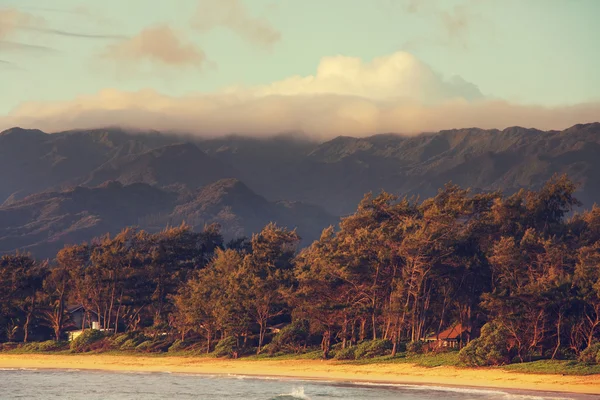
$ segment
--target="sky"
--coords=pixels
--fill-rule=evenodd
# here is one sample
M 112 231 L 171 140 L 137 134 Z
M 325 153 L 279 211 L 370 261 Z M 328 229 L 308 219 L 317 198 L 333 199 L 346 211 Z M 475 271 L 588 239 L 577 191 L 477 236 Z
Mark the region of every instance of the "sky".
M 600 120 L 600 1 L 591 0 L 102 0 L 0 0 L 0 129 L 16 126 L 54 131 L 120 125 L 132 128 L 187 132 L 210 136 L 231 133 L 263 135 L 300 131 L 320 138 L 341 135 L 361 136 L 384 132 L 414 133 L 464 127 L 503 128 L 516 125 L 546 129 L 562 129 L 575 124 Z

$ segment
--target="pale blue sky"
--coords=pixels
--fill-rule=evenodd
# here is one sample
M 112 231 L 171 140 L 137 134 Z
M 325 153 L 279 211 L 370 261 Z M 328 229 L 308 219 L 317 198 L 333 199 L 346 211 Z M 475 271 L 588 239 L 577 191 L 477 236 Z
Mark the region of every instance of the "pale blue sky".
M 521 104 L 559 106 L 599 101 L 600 93 L 600 0 L 240 0 L 248 18 L 258 18 L 280 34 L 280 39 L 268 46 L 248 40 L 225 25 L 217 25 L 206 31 L 195 30 L 190 21 L 198 8 L 199 0 L 0 0 L 0 10 L 16 10 L 37 19 L 23 22 L 29 28 L 39 26 L 47 31 L 58 30 L 76 34 L 134 37 L 146 28 L 164 24 L 175 30 L 182 42 L 191 43 L 204 52 L 208 61 L 200 68 L 193 66 L 166 66 L 126 71 L 100 57 L 108 46 L 125 39 L 85 38 L 18 28 L 3 34 L 0 26 L 0 114 L 6 114 L 23 102 L 69 100 L 82 95 L 93 95 L 106 88 L 131 91 L 149 88 L 168 96 L 179 96 L 193 92 L 212 92 L 227 86 L 259 86 L 291 77 L 314 75 L 321 57 L 340 55 L 358 57 L 365 61 L 406 50 L 443 77 L 459 76 L 477 86 L 484 96 Z M 46 50 L 27 48 L 21 45 L 44 46 Z M 209 4 L 206 13 L 214 13 Z

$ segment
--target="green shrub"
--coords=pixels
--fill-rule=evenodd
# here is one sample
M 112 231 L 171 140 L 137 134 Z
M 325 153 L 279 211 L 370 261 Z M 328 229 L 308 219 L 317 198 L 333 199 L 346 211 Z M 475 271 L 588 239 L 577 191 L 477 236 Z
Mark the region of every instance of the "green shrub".
M 398 342 L 397 345 L 396 349 L 397 353 L 407 352 L 407 343 L 405 342 Z
M 173 342 L 168 349 L 168 352 L 177 352 L 182 351 L 189 347 L 192 343 L 185 341 L 179 340 L 179 339 L 174 342 Z
M 146 340 L 135 347 L 136 350 L 139 351 L 143 351 L 148 352 L 151 348 L 153 346 L 154 342 L 150 340 Z
M 8 351 L 16 349 L 20 346 L 20 343 L 16 342 L 4 342 L 6 343 L 0 344 L 0 350 L 3 351 Z
M 70 345 L 66 342 L 50 340 L 38 343 L 37 350 L 43 352 L 66 350 Z
M 393 344 L 390 340 L 376 339 L 378 340 L 365 341 L 357 345 L 355 351 L 355 359 L 371 358 L 385 355 L 389 353 L 393 346 Z
M 131 339 L 140 334 L 136 332 L 129 332 L 127 333 L 119 334 L 111 337 L 110 339 L 112 344 L 115 348 L 120 348 L 126 341 Z
M 308 321 L 304 320 L 296 320 L 283 328 L 274 336 L 271 342 L 265 349 L 270 355 L 281 352 L 290 351 L 298 353 L 306 346 L 310 334 Z
M 215 357 L 233 357 L 237 355 L 239 350 L 237 344 L 237 338 L 230 336 L 219 341 L 214 350 L 212 354 Z
M 356 346 L 352 347 L 348 347 L 344 349 L 342 349 L 336 350 L 335 354 L 334 359 L 339 360 L 355 360 L 356 358 Z
M 491 322 L 483 326 L 481 333 L 481 337 L 472 341 L 459 352 L 459 361 L 470 366 L 480 366 L 501 365 L 509 363 L 510 359 L 507 344 L 508 335 L 505 328 L 495 323 Z
M 412 355 L 423 354 L 425 349 L 425 342 L 423 341 L 410 341 L 406 346 L 406 350 L 409 355 Z
M 582 351 L 579 356 L 578 360 L 583 363 L 590 365 L 600 364 L 600 342 L 596 342 L 591 345 Z
M 571 349 L 560 347 L 556 353 L 554 348 L 547 349 L 544 353 L 539 359 L 552 359 L 554 355 L 554 360 L 577 360 L 577 356 L 575 352 Z
M 92 344 L 101 340 L 107 336 L 103 332 L 93 329 L 86 330 L 72 341 L 70 345 L 70 349 L 74 352 L 82 352 L 89 351 Z
M 132 338 L 127 340 L 120 346 L 120 350 L 134 350 L 140 342 L 134 338 Z
M 167 339 L 165 340 L 153 341 L 150 347 L 149 347 L 147 351 L 149 352 L 158 353 L 167 352 L 170 347 L 173 343 L 172 340 Z
M 140 333 L 136 332 L 135 333 L 131 333 L 131 334 L 128 339 L 124 341 L 122 345 L 120 346 L 120 350 L 134 350 L 142 343 L 146 341 L 151 340 L 148 337 Z

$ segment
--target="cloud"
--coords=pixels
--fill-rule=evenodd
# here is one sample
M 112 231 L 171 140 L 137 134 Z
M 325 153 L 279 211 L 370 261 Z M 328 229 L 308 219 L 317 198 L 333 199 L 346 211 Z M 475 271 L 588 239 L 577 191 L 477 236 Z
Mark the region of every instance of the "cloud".
M 478 9 L 483 0 L 465 0 L 448 8 L 446 3 L 435 0 L 404 0 L 400 5 L 406 13 L 413 14 L 425 18 L 430 18 L 438 28 L 437 32 L 432 32 L 428 35 L 409 39 L 405 42 L 403 48 L 408 49 L 415 48 L 422 45 L 428 45 L 447 46 L 452 45 L 467 48 L 469 44 L 469 40 L 475 30 L 482 34 L 490 35 L 493 31 L 493 22 L 487 19 Z
M 281 33 L 270 24 L 267 19 L 251 16 L 241 0 L 199 0 L 198 5 L 198 9 L 192 20 L 192 26 L 201 32 L 207 32 L 218 27 L 227 28 L 244 39 L 261 46 L 270 47 L 281 39 Z
M 24 26 L 28 26 L 32 24 L 41 23 L 42 19 L 34 17 L 33 15 L 13 9 L 0 9 L 0 40 L 4 40 L 14 35 L 17 31 L 19 29 Z
M 55 53 L 58 51 L 55 49 L 50 47 L 39 45 L 34 45 L 25 43 L 9 41 L 0 41 L 0 50 L 5 51 L 21 51 L 23 50 L 28 51 L 32 51 L 44 53 Z
M 88 39 L 127 39 L 127 37 L 123 35 L 109 34 L 90 34 L 74 32 L 48 28 L 27 27 L 26 30 L 34 31 L 43 33 L 69 37 Z
M 19 32 L 23 31 L 69 37 L 91 39 L 121 39 L 125 36 L 110 34 L 93 34 L 81 33 L 52 28 L 47 26 L 47 21 L 42 17 L 35 16 L 32 14 L 15 9 L 10 9 L 0 9 L 0 50 L 7 51 L 20 51 L 55 52 L 56 50 L 47 46 L 36 44 L 24 43 L 13 39 L 18 36 Z
M 165 66 L 193 66 L 200 67 L 207 60 L 204 52 L 192 43 L 185 43 L 176 33 L 173 29 L 166 25 L 161 25 L 144 29 L 140 33 L 135 36 L 107 46 L 101 57 L 111 60 L 119 64 L 123 64 L 129 66 L 134 66 L 140 63 L 146 63 L 157 64 Z
M 462 127 L 501 128 L 517 125 L 542 129 L 561 129 L 575 124 L 600 120 L 600 102 L 553 108 L 531 105 L 525 106 L 483 96 L 476 86 L 459 78 L 446 79 L 410 54 L 400 52 L 368 62 L 348 57 L 329 57 L 322 60 L 313 76 L 293 77 L 264 86 L 228 88 L 214 93 L 196 93 L 181 97 L 170 97 L 149 89 L 136 92 L 125 92 L 113 89 L 63 102 L 25 103 L 0 120 L 0 127 L 5 128 L 16 125 L 53 131 L 118 125 L 133 128 L 194 133 L 199 135 L 212 136 L 235 133 L 259 136 L 292 131 L 302 131 L 317 138 L 324 139 L 339 135 L 361 136 L 384 132 L 394 132 L 408 134 Z
M 332 94 L 373 99 L 411 99 L 427 104 L 441 100 L 455 98 L 475 99 L 483 96 L 477 87 L 459 77 L 445 80 L 428 66 L 409 53 L 399 52 L 390 55 L 376 58 L 367 63 L 356 57 L 336 56 L 322 58 L 317 68 L 316 74 L 304 77 L 296 76 L 264 86 L 253 88 L 228 88 L 227 93 L 250 93 L 255 96 L 281 95 L 286 96 Z

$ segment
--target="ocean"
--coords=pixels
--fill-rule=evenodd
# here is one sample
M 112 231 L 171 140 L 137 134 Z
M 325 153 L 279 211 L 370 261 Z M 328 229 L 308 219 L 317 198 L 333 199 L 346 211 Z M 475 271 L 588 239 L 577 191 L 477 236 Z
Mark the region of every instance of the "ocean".
M 320 400 L 335 399 L 348 400 L 371 399 L 386 400 L 390 399 L 439 400 L 531 400 L 558 399 L 593 399 L 591 396 L 514 392 L 503 390 L 490 389 L 456 388 L 393 384 L 338 383 L 331 381 L 306 381 L 292 379 L 260 378 L 253 377 L 156 373 L 132 373 L 68 370 L 39 370 L 7 369 L 0 371 L 0 399 L 23 399 L 130 400 L 177 399 L 278 400 L 307 399 Z

